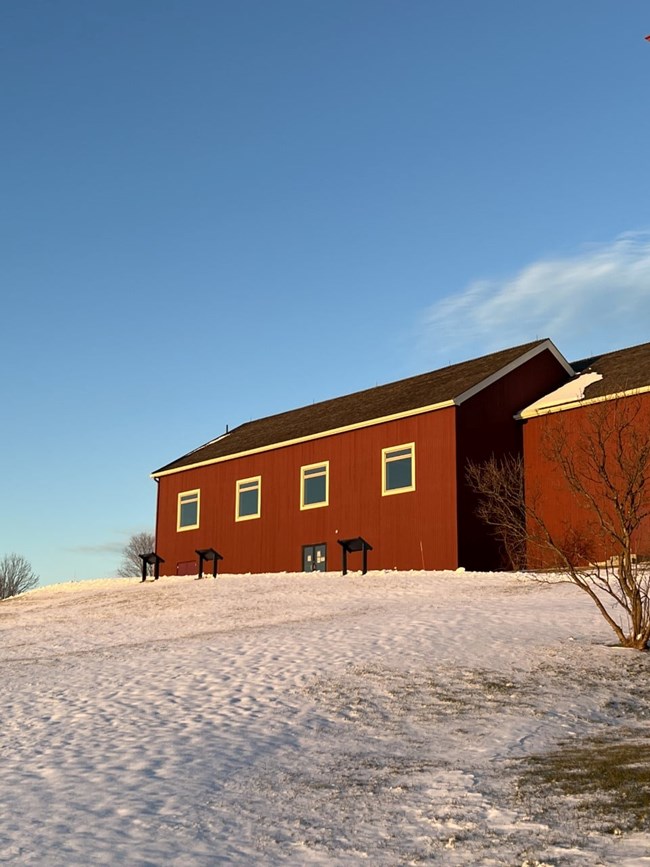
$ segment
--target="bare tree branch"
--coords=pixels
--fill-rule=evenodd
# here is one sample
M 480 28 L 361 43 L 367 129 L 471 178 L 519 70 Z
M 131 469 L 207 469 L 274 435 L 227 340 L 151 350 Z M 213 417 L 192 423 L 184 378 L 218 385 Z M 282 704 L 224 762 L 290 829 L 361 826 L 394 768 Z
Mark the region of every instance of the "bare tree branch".
M 568 420 L 561 414 L 545 420 L 545 430 L 541 440 L 541 451 L 547 469 L 565 493 L 569 492 L 576 507 L 570 518 L 559 520 L 555 505 L 544 499 L 541 488 L 525 475 L 522 457 L 493 458 L 481 464 L 468 463 L 467 482 L 479 496 L 478 515 L 493 529 L 513 567 L 543 568 L 561 573 L 588 595 L 623 646 L 647 650 L 650 634 L 650 422 L 639 396 L 601 402 L 581 409 L 581 415 Z
M 155 538 L 153 533 L 145 531 L 131 536 L 124 548 L 122 554 L 122 560 L 116 574 L 122 577 L 132 577 L 141 575 L 142 565 L 142 561 L 139 555 L 153 552 L 155 545 Z M 147 574 L 153 575 L 153 565 L 147 565 Z
M 3 556 L 0 562 L 0 599 L 4 599 L 18 595 L 36 587 L 39 579 L 26 559 L 20 555 L 12 553 Z

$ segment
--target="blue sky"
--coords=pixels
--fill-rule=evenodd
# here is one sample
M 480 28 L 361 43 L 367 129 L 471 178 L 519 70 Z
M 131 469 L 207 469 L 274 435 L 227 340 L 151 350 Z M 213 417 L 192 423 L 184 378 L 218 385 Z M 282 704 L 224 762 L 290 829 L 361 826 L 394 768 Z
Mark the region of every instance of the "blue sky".
M 2 443 L 0 554 L 15 550 L 30 559 L 43 582 L 113 575 L 129 534 L 154 526 L 155 488 L 149 472 L 240 422 L 403 377 L 538 337 L 551 336 L 569 359 L 648 340 L 650 316 L 650 187 L 649 178 L 650 8 L 645 0 L 548 0 L 544 3 L 417 0 L 147 0 L 89 3 L 85 0 L 8 0 L 0 6 L 0 147 Z

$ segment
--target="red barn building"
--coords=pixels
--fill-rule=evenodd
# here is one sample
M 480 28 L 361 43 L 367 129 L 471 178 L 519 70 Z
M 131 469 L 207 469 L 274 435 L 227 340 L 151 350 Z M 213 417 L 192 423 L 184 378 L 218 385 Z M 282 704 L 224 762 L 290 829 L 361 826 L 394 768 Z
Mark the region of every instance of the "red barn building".
M 601 526 L 601 518 L 616 527 L 616 498 L 621 502 L 626 488 L 637 483 L 639 472 L 644 476 L 637 501 L 647 512 L 650 508 L 650 497 L 647 456 L 642 453 L 650 444 L 650 343 L 640 345 L 574 362 L 575 376 L 564 385 L 528 406 L 518 416 L 523 421 L 524 473 L 527 497 L 560 547 L 570 553 L 574 548 L 578 561 L 605 562 L 613 556 L 611 534 Z M 640 526 L 633 544 L 636 555 L 650 560 L 650 520 L 649 516 Z M 553 456 L 558 447 L 580 475 L 580 484 L 585 487 L 585 495 L 580 495 L 567 481 L 567 473 Z M 553 565 L 551 554 L 538 551 L 529 566 L 549 567 Z
M 475 517 L 475 497 L 464 484 L 467 460 L 480 461 L 494 454 L 522 454 L 522 426 L 514 414 L 572 378 L 574 370 L 549 340 L 541 340 L 407 379 L 243 424 L 152 473 L 158 484 L 156 551 L 163 559 L 161 575 L 197 573 L 198 550 L 213 548 L 223 556 L 223 569 L 236 573 L 340 569 L 341 549 L 337 541 L 361 536 L 371 544 L 370 569 L 487 569 L 501 566 L 499 552 L 489 532 Z

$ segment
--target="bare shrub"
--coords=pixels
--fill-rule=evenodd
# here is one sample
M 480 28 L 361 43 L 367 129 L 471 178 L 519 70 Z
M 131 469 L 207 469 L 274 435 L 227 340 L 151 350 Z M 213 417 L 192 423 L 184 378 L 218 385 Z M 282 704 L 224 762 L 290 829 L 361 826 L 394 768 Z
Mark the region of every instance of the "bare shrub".
M 524 561 L 528 567 L 544 567 L 561 572 L 589 596 L 623 646 L 646 650 L 650 639 L 650 571 L 647 562 L 650 521 L 650 424 L 639 396 L 607 401 L 582 408 L 582 416 L 568 420 L 559 417 L 546 423 L 541 445 L 546 470 L 554 480 L 558 498 L 568 494 L 571 508 L 568 518 L 557 517 L 560 510 L 548 499 L 549 484 L 545 485 L 546 494 L 525 476 L 523 460 L 519 457 L 492 458 L 481 464 L 468 464 L 466 481 L 479 497 L 478 512 L 504 546 L 515 569 Z
M 3 556 L 0 562 L 0 600 L 15 596 L 34 588 L 38 583 L 39 578 L 33 571 L 29 562 L 23 556 L 12 553 Z
M 142 569 L 142 561 L 139 555 L 151 553 L 154 549 L 155 545 L 155 538 L 153 533 L 145 531 L 131 536 L 124 548 L 122 554 L 122 560 L 116 574 L 122 577 L 129 577 L 140 576 Z M 153 575 L 153 566 L 149 564 L 147 567 L 147 575 Z
M 524 470 L 523 461 L 520 456 L 507 455 L 499 459 L 493 456 L 487 461 L 481 464 L 468 463 L 466 477 L 471 488 L 480 495 L 476 511 L 479 518 L 491 527 L 495 536 L 501 544 L 505 560 L 511 569 L 520 570 L 526 566 L 526 538 L 523 529 L 525 521 L 524 496 Z

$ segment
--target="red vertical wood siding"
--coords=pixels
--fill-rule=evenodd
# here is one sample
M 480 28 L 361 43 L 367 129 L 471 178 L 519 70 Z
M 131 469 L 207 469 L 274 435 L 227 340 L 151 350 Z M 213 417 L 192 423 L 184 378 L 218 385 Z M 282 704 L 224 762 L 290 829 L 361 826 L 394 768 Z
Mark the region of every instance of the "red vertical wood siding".
M 555 538 L 567 543 L 571 534 L 578 533 L 582 540 L 590 543 L 594 560 L 603 561 L 615 553 L 608 548 L 593 510 L 586 509 L 575 493 L 571 491 L 561 471 L 548 457 L 548 449 L 544 441 L 547 436 L 560 436 L 569 447 L 588 435 L 594 423 L 594 412 L 605 405 L 595 404 L 530 418 L 524 424 L 524 458 L 527 495 L 536 498 L 540 514 Z M 640 424 L 650 427 L 650 395 L 641 395 L 619 399 L 622 404 L 633 402 L 640 407 Z M 650 519 L 642 527 L 635 543 L 638 553 L 650 556 Z M 540 556 L 538 551 L 530 563 L 531 567 L 550 567 L 554 566 L 551 556 Z
M 373 546 L 368 562 L 371 569 L 434 569 L 455 568 L 458 564 L 457 536 L 455 407 L 448 408 L 184 471 L 160 477 L 157 528 L 157 551 L 165 560 L 160 574 L 176 574 L 177 565 L 196 559 L 195 548 L 214 547 L 225 557 L 221 568 L 228 573 L 295 571 L 302 570 L 302 545 L 327 543 L 327 567 L 331 572 L 341 568 L 341 550 L 336 540 L 361 535 Z M 415 441 L 416 490 L 382 497 L 382 449 Z M 329 460 L 329 506 L 300 511 L 300 467 Z M 236 480 L 261 475 L 261 518 L 235 522 L 235 500 Z M 199 488 L 201 492 L 199 529 L 176 532 L 178 492 Z M 350 569 L 360 568 L 360 554 L 350 556 Z
M 476 497 L 466 484 L 465 477 L 468 460 L 479 464 L 494 455 L 522 455 L 521 423 L 513 417 L 528 405 L 565 382 L 568 377 L 565 369 L 549 351 L 544 351 L 466 401 L 459 407 L 457 427 L 458 435 L 458 509 L 459 563 L 466 568 L 480 570 L 504 568 L 510 565 L 503 562 L 501 552 L 492 532 L 476 515 Z

